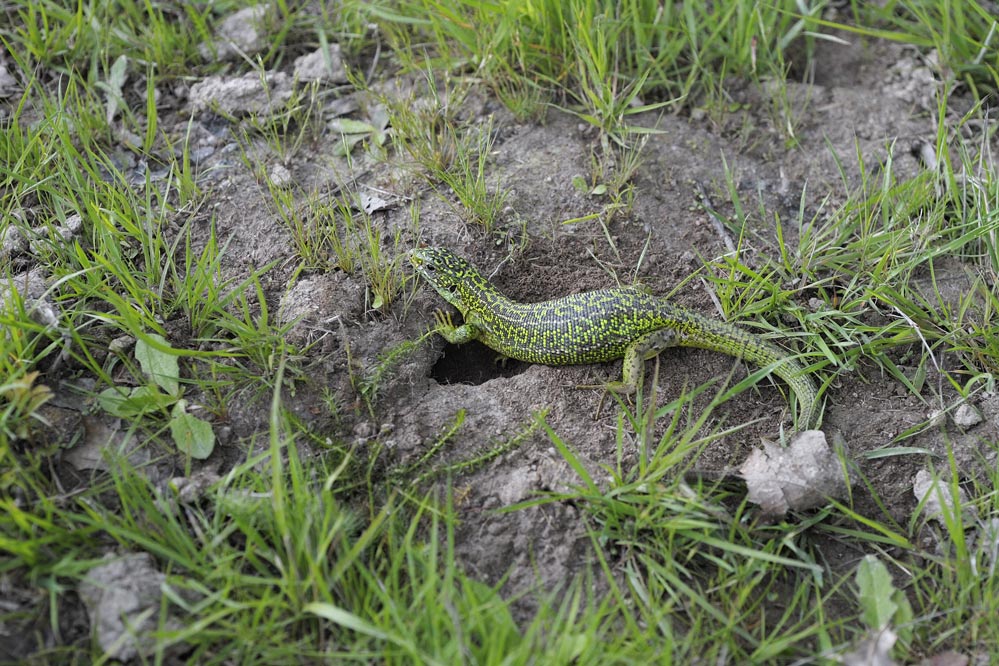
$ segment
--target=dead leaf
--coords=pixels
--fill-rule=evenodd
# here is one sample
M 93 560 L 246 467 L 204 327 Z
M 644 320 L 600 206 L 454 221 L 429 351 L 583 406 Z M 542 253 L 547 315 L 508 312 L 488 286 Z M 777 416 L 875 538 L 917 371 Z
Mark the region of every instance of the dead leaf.
M 387 209 L 393 206 L 392 203 L 378 196 L 364 192 L 357 193 L 357 199 L 356 203 L 359 208 L 369 215 L 377 211 Z
M 160 630 L 177 631 L 182 625 L 173 617 L 161 623 L 159 617 L 163 592 L 161 587 L 166 584 L 166 576 L 155 568 L 152 556 L 147 553 L 131 553 L 123 556 L 105 555 L 105 562 L 92 568 L 80 584 L 79 594 L 87 610 L 93 632 L 105 656 L 125 662 L 140 655 L 148 657 L 155 651 L 156 639 L 153 633 Z
M 886 628 L 864 640 L 852 651 L 843 655 L 840 661 L 846 666 L 895 666 L 895 662 L 889 654 L 897 639 L 897 635 L 890 628 Z
M 740 474 L 747 484 L 749 500 L 759 505 L 766 516 L 777 517 L 785 515 L 790 510 L 805 510 L 826 504 L 829 499 L 843 496 L 846 487 L 843 469 L 837 456 L 829 447 L 822 431 L 810 430 L 795 435 L 787 449 L 763 439 L 763 450 L 754 450 L 740 468 Z
M 220 476 L 213 470 L 205 468 L 187 477 L 176 477 L 170 480 L 170 486 L 176 493 L 178 501 L 185 504 L 191 504 L 201 499 L 216 482 L 220 481 Z
M 128 452 L 129 462 L 133 465 L 141 465 L 148 462 L 149 455 L 142 449 L 138 448 L 135 438 L 123 431 L 110 427 L 101 418 L 93 416 L 84 416 L 82 420 L 84 429 L 83 441 L 67 451 L 62 458 L 78 471 L 91 470 L 105 471 L 110 469 L 104 454 L 105 449 L 120 452 Z

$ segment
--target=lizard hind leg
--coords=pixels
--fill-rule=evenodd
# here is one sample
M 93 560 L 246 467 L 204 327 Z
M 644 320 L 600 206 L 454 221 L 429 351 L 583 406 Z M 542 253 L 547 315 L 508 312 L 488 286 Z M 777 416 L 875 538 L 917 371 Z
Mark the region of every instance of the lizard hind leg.
M 634 393 L 643 382 L 645 361 L 654 357 L 667 348 L 677 344 L 678 336 L 676 331 L 670 328 L 660 328 L 639 337 L 633 341 L 625 351 L 622 370 L 622 380 L 608 383 L 606 387 L 609 391 L 629 395 Z
M 656 356 L 665 349 L 677 344 L 678 337 L 677 332 L 670 328 L 661 328 L 640 336 L 629 345 L 624 354 L 621 381 L 610 382 L 602 386 L 589 386 L 589 388 L 605 388 L 596 414 L 598 419 L 608 392 L 629 396 L 635 393 L 643 381 L 645 361 Z

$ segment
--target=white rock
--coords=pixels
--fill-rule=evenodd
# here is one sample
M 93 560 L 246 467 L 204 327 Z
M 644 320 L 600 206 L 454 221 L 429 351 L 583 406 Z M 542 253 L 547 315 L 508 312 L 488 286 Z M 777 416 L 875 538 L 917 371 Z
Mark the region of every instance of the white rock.
M 337 44 L 330 44 L 326 52 L 321 48 L 309 54 L 301 56 L 294 61 L 294 75 L 297 80 L 304 82 L 320 81 L 326 83 L 346 83 L 348 80 L 341 53 L 341 47 Z
M 265 29 L 265 20 L 270 10 L 270 5 L 263 4 L 241 10 L 224 19 L 216 32 L 216 57 L 221 60 L 235 58 L 241 55 L 253 55 L 260 52 L 267 44 L 267 35 Z M 203 58 L 207 59 L 211 58 L 211 50 L 206 45 L 202 45 L 200 51 Z
M 124 353 L 132 347 L 135 343 L 135 338 L 128 335 L 122 335 L 111 340 L 108 345 L 108 351 L 112 353 Z
M 0 98 L 4 98 L 11 97 L 21 92 L 21 88 L 18 83 L 16 78 L 10 73 L 6 64 L 0 62 Z
M 210 109 L 232 117 L 247 114 L 269 115 L 280 109 L 291 96 L 292 90 L 290 77 L 282 72 L 267 72 L 262 79 L 258 72 L 250 72 L 240 77 L 228 78 L 217 76 L 208 77 L 191 87 L 190 98 L 194 112 Z
M 954 412 L 952 418 L 955 424 L 963 428 L 969 428 L 976 425 L 982 421 L 982 417 L 976 408 L 966 403 L 959 406 Z
M 82 226 L 82 218 L 79 213 L 74 213 L 67 218 L 63 226 L 66 229 L 72 234 L 76 234 Z
M 18 227 L 9 224 L 6 228 L 0 229 L 0 261 L 4 260 L 10 257 L 24 252 L 27 247 L 27 243 L 23 233 Z
M 956 509 L 954 496 L 948 483 L 936 477 L 927 470 L 923 469 L 917 473 L 913 482 L 913 492 L 916 499 L 923 504 L 923 514 L 928 518 L 944 524 L 944 511 L 949 515 L 953 515 Z M 967 495 L 963 489 L 958 486 L 956 499 L 959 504 L 966 526 L 977 517 L 977 511 L 974 505 L 969 502 Z
M 276 164 L 271 167 L 268 177 L 271 182 L 276 188 L 285 189 L 290 188 L 294 181 L 292 174 L 287 168 L 280 164 Z

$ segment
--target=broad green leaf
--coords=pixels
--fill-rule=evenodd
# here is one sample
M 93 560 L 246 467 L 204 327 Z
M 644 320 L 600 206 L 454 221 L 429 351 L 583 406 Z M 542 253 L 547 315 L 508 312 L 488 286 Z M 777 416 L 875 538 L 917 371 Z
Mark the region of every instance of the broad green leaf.
M 130 395 L 122 389 L 111 387 L 98 394 L 98 404 L 102 410 L 118 417 L 137 415 L 134 413 L 126 414 L 124 405 Z
M 363 141 L 366 135 L 358 134 L 346 134 L 341 136 L 341 140 L 336 143 L 333 149 L 334 156 L 344 156 L 351 152 L 355 145 Z
M 133 389 L 126 403 L 133 405 L 142 410 L 142 413 L 146 413 L 164 410 L 177 401 L 175 396 L 163 393 L 155 385 L 145 385 Z
M 171 435 L 178 449 L 196 459 L 205 459 L 209 457 L 214 449 L 215 439 L 213 429 L 209 423 L 186 412 L 186 401 L 180 399 L 174 407 L 170 424 Z
M 98 396 L 98 403 L 101 408 L 112 415 L 122 418 L 129 418 L 159 411 L 167 408 L 176 401 L 175 397 L 161 393 L 154 385 L 138 387 L 127 393 L 120 387 L 112 387 L 104 390 Z
M 329 122 L 329 128 L 334 131 L 343 134 L 361 134 L 374 133 L 379 130 L 372 125 L 362 121 L 354 120 L 347 118 L 339 118 Z
M 179 367 L 176 355 L 164 352 L 140 339 L 136 341 L 135 355 L 143 372 L 169 394 L 176 397 L 180 396 L 179 381 Z M 161 336 L 155 333 L 147 336 L 169 349 L 169 343 Z
M 859 588 L 859 600 L 864 621 L 871 629 L 879 630 L 889 625 L 898 609 L 898 605 L 893 599 L 897 591 L 893 584 L 890 574 L 884 564 L 876 557 L 872 555 L 867 555 L 857 568 L 856 581 Z

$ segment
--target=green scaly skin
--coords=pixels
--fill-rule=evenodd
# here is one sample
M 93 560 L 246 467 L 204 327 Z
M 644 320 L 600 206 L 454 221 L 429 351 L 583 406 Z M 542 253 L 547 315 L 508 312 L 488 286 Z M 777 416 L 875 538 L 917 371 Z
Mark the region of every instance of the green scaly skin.
M 585 292 L 534 304 L 517 303 L 502 295 L 473 265 L 444 248 L 417 248 L 408 255 L 415 269 L 441 296 L 460 311 L 464 320 L 461 326 L 454 326 L 449 313 L 435 312 L 436 332 L 455 345 L 476 339 L 509 358 L 548 365 L 575 365 L 623 359 L 623 381 L 608 384 L 607 389 L 624 394 L 633 393 L 642 380 L 645 361 L 671 346 L 696 347 L 720 352 L 770 368 L 792 388 L 800 406 L 798 424 L 801 429 L 815 426 L 818 392 L 803 365 L 779 348 L 736 326 L 713 320 L 635 288 L 614 288 Z

